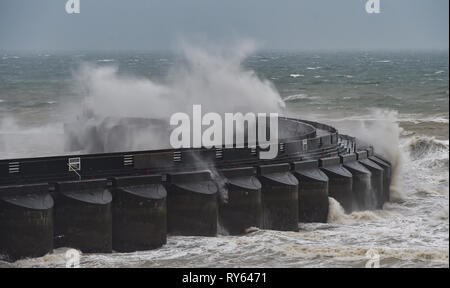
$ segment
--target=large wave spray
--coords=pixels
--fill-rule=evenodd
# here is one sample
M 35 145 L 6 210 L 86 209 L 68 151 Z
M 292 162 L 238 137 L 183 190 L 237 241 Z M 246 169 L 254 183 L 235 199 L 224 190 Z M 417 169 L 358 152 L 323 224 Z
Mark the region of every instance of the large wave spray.
M 376 152 L 388 160 L 392 165 L 391 200 L 403 200 L 405 196 L 402 188 L 403 162 L 403 153 L 400 148 L 400 135 L 401 129 L 398 123 L 398 114 L 396 111 L 377 109 L 368 109 L 367 114 L 363 116 L 346 117 L 342 119 L 319 119 L 322 121 L 336 127 L 341 134 L 346 134 L 356 137 L 360 146 L 370 145 L 373 146 Z M 300 115 L 301 117 L 310 118 L 308 115 Z
M 114 63 L 100 66 L 89 63 L 82 63 L 74 75 L 73 87 L 66 87 L 77 91 L 81 99 L 69 99 L 61 107 L 65 116 L 50 139 L 44 137 L 42 145 L 36 146 L 34 141 L 17 141 L 17 137 L 24 134 L 25 127 L 8 125 L 11 119 L 0 119 L 2 123 L 10 128 L 7 135 L 3 129 L 0 130 L 0 145 L 2 149 L 0 158 L 51 155 L 67 153 L 61 146 L 53 143 L 76 142 L 83 152 L 94 152 L 95 138 L 88 130 L 94 127 L 104 131 L 123 125 L 119 118 L 130 117 L 158 119 L 167 123 L 173 113 L 180 112 L 192 114 L 192 104 L 202 104 L 202 113 L 213 112 L 220 113 L 233 112 L 280 112 L 285 105 L 272 83 L 257 76 L 255 72 L 244 68 L 242 62 L 255 49 L 251 42 L 244 42 L 238 45 L 225 49 L 209 50 L 183 44 L 182 54 L 174 57 L 178 60 L 163 81 L 123 74 Z M 121 137 L 121 147 L 106 147 L 105 151 L 129 150 L 163 148 L 164 143 L 168 143 L 169 131 L 151 128 L 141 133 L 135 133 L 130 137 Z M 67 142 L 63 132 L 62 123 L 76 120 L 77 124 L 71 127 L 72 136 Z M 38 131 L 44 127 L 36 127 Z
M 92 109 L 96 115 L 107 116 L 140 117 L 166 119 L 176 112 L 192 112 L 192 104 L 201 104 L 204 111 L 221 113 L 230 112 L 280 112 L 280 108 L 284 105 L 280 96 L 271 82 L 259 78 L 254 71 L 243 69 L 242 62 L 252 51 L 247 44 L 232 48 L 232 53 L 220 53 L 208 51 L 187 45 L 183 50 L 182 59 L 177 66 L 171 70 L 164 81 L 157 82 L 150 79 L 119 75 L 117 66 L 100 67 L 85 63 L 76 74 L 77 83 L 81 91 L 86 92 L 86 107 Z

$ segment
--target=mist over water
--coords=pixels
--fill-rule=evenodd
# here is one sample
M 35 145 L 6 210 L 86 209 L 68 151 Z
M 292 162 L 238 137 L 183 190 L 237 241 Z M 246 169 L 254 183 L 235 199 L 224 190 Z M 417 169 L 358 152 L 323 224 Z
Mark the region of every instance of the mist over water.
M 376 150 L 395 165 L 391 202 L 385 204 L 383 210 L 354 212 L 347 215 L 336 200 L 330 198 L 329 224 L 300 224 L 300 232 L 284 232 L 253 229 L 247 235 L 236 237 L 223 235 L 216 238 L 192 237 L 169 237 L 167 245 L 157 250 L 125 254 L 114 253 L 109 255 L 97 254 L 83 255 L 80 265 L 89 267 L 112 266 L 126 267 L 241 266 L 304 267 L 363 267 L 368 259 L 364 256 L 371 247 L 380 253 L 382 267 L 448 267 L 448 202 L 448 162 L 448 53 L 380 53 L 302 53 L 254 52 L 247 43 L 230 50 L 210 51 L 187 46 L 182 54 L 160 53 L 146 53 L 47 55 L 6 55 L 0 61 L 0 158 L 64 154 L 65 140 L 63 123 L 78 118 L 85 119 L 87 110 L 93 125 L 115 125 L 115 116 L 122 116 L 167 119 L 172 112 L 189 112 L 195 102 L 202 104 L 206 111 L 225 112 L 282 112 L 287 115 L 327 123 L 338 128 L 340 133 L 356 136 L 359 140 L 373 144 Z M 12 264 L 0 262 L 0 266 L 63 266 L 64 248 L 42 258 L 18 261 Z M 160 145 L 145 135 L 129 144 L 134 149 Z

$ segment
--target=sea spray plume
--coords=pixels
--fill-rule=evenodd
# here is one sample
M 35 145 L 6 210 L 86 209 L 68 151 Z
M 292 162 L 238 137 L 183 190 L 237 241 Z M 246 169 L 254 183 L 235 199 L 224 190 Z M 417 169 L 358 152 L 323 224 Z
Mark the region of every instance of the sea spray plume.
M 373 146 L 376 152 L 388 160 L 392 166 L 391 195 L 391 200 L 396 201 L 401 201 L 405 197 L 402 187 L 403 167 L 402 162 L 403 155 L 400 149 L 399 136 L 401 131 L 397 119 L 398 115 L 397 111 L 377 109 L 370 109 L 368 115 L 363 118 L 353 118 L 337 121 L 333 121 L 332 125 L 338 129 L 340 133 L 352 135 L 358 139 L 360 145 L 369 145 Z
M 171 92 L 171 88 L 155 83 L 149 79 L 133 77 L 124 75 L 118 75 L 118 66 L 98 66 L 88 63 L 83 63 L 74 76 L 74 78 L 80 89 L 81 96 L 83 96 L 83 102 L 79 114 L 90 113 L 88 116 L 107 117 L 133 117 L 162 118 L 167 116 L 173 109 L 173 101 L 170 97 Z
M 117 66 L 100 67 L 87 64 L 82 65 L 76 76 L 82 92 L 88 92 L 85 99 L 86 106 L 94 111 L 96 115 L 131 117 L 140 117 L 166 119 L 176 112 L 182 112 L 189 113 L 193 104 L 201 104 L 205 112 L 225 113 L 230 112 L 258 112 L 263 113 L 280 112 L 284 105 L 278 93 L 271 82 L 259 78 L 254 71 L 247 70 L 242 67 L 242 62 L 248 54 L 248 48 L 236 48 L 233 53 L 214 53 L 191 47 L 183 49 L 183 59 L 178 66 L 171 69 L 166 80 L 159 83 L 150 79 L 119 75 Z
M 343 208 L 338 201 L 331 197 L 329 197 L 329 206 L 328 223 L 343 224 L 350 225 L 355 224 L 366 221 L 370 222 L 375 221 L 381 218 L 373 211 L 355 211 L 350 214 L 346 214 Z
M 270 81 L 259 78 L 254 71 L 244 69 L 242 63 L 254 50 L 254 46 L 251 42 L 245 41 L 239 45 L 227 49 L 214 47 L 207 50 L 186 44 L 183 45 L 183 54 L 186 64 L 176 68 L 169 73 L 170 82 L 176 90 L 176 96 L 184 102 L 183 106 L 192 106 L 192 104 L 201 103 L 205 112 L 228 113 L 240 112 L 244 113 L 249 112 L 260 113 L 281 112 L 284 104 L 274 86 Z
M 81 124 L 79 131 L 72 129 L 72 134 L 83 142 L 92 140 L 92 133 L 84 133 L 91 128 L 103 131 L 100 142 L 106 140 L 110 127 L 118 127 L 114 123 L 114 119 L 133 117 L 157 119 L 168 124 L 171 114 L 178 112 L 191 113 L 192 104 L 201 104 L 204 113 L 211 112 L 222 113 L 251 112 L 260 113 L 281 112 L 284 105 L 279 94 L 270 82 L 259 78 L 254 71 L 243 69 L 242 62 L 252 50 L 250 45 L 244 45 L 221 51 L 208 51 L 191 46 L 185 45 L 183 49 L 182 60 L 179 65 L 171 69 L 165 81 L 155 82 L 150 79 L 119 75 L 117 66 L 100 67 L 84 63 L 74 77 L 85 100 L 79 109 L 78 116 L 82 123 L 89 123 L 88 128 Z M 123 132 L 119 137 L 129 139 L 131 143 L 118 147 L 106 144 L 96 145 L 95 149 L 100 150 L 87 152 L 115 151 L 156 148 L 168 148 L 162 146 L 161 139 L 168 139 L 169 133 L 166 128 L 159 131 L 152 131 L 151 135 L 146 131 L 138 132 L 139 136 L 134 135 L 125 137 L 130 131 Z M 104 125 L 104 120 L 108 118 L 108 125 Z M 160 143 L 153 143 L 157 138 Z M 84 148 L 88 144 L 82 144 Z
M 0 159 L 14 158 L 31 157 L 36 155 L 45 156 L 64 155 L 64 137 L 63 128 L 60 123 L 51 124 L 47 124 L 35 127 L 30 127 L 23 125 L 13 117 L 6 116 L 0 119 Z
M 378 154 L 384 157 L 391 162 L 395 161 L 396 157 L 399 152 L 399 142 L 400 128 L 397 122 L 398 116 L 398 111 L 375 109 L 369 109 L 368 114 L 362 118 L 361 117 L 349 118 L 333 122 L 338 128 L 340 133 L 351 135 L 357 138 L 363 144 L 368 144 L 373 145 Z

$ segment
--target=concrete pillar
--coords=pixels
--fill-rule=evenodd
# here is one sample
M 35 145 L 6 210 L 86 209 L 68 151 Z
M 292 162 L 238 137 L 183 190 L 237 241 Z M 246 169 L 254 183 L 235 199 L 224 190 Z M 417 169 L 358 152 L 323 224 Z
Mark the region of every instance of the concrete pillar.
M 350 154 L 342 155 L 340 156 L 343 167 L 347 169 L 353 176 L 353 183 L 352 187 L 353 191 L 353 210 L 366 210 L 375 209 L 377 201 L 373 191 L 371 182 L 372 173 L 357 161 L 357 156 L 354 152 Z
M 299 180 L 299 195 L 298 199 L 299 207 L 299 222 L 318 222 L 327 223 L 329 209 L 328 192 L 328 177 L 318 168 L 319 166 L 318 160 L 310 160 L 308 161 L 294 162 L 293 164 L 294 176 Z
M 381 209 L 385 201 L 384 190 L 384 169 L 374 162 L 368 159 L 366 151 L 358 151 L 357 153 L 358 157 L 358 161 L 372 173 L 371 182 L 373 192 L 373 196 L 375 200 L 375 209 Z
M 230 235 L 237 235 L 245 233 L 245 230 L 250 227 L 261 227 L 261 216 L 262 212 L 261 195 L 261 183 L 255 176 L 257 171 L 252 167 L 244 167 L 242 168 L 233 168 L 221 170 L 219 173 L 224 177 L 225 185 L 226 185 L 227 199 L 219 203 L 219 221 Z
M 22 258 L 43 256 L 53 251 L 53 210 L 54 202 L 48 191 L 48 184 L 34 184 L 30 185 L 21 185 L 0 187 L 0 254 L 6 256 L 7 260 L 14 261 Z
M 111 194 L 107 188 L 107 183 L 106 179 L 101 179 L 97 180 L 91 180 L 60 182 L 56 183 L 54 196 L 55 200 L 55 247 L 69 247 L 78 249 L 85 253 L 108 253 L 112 251 L 112 215 L 111 206 L 112 198 Z
M 262 185 L 262 200 L 263 228 L 268 229 L 284 231 L 298 231 L 298 180 L 290 172 L 290 164 L 286 164 L 258 165 L 258 177 Z
M 111 191 L 113 195 L 113 250 L 120 252 L 128 252 L 148 250 L 160 247 L 166 243 L 167 225 L 167 210 L 166 201 L 167 193 L 165 188 L 162 184 L 162 175 L 153 175 L 151 176 L 138 176 L 116 177 L 112 179 L 112 184 Z
M 390 187 L 392 179 L 392 166 L 389 161 L 382 157 L 383 156 L 373 154 L 373 150 L 367 150 L 368 154 L 368 159 L 375 163 L 382 168 L 383 168 L 384 172 L 383 177 L 383 202 L 388 202 L 390 199 Z
M 168 193 L 167 211 L 168 215 L 168 233 L 172 235 L 197 236 L 217 236 L 218 206 L 218 189 L 216 183 L 212 181 L 211 175 L 210 171 L 201 171 L 199 172 L 188 172 L 172 173 L 167 175 L 167 184 L 166 188 Z
M 353 211 L 354 204 L 353 193 L 353 178 L 351 173 L 346 169 L 342 165 L 339 157 L 330 157 L 328 158 L 324 158 L 319 160 L 319 164 L 322 171 L 328 176 L 329 180 L 329 196 L 337 200 L 342 206 L 347 213 Z

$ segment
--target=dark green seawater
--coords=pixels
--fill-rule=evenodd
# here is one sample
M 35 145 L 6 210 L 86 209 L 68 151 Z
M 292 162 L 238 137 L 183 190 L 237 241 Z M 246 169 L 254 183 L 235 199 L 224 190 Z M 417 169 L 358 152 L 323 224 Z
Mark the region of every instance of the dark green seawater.
M 297 111 L 325 115 L 330 114 L 360 115 L 365 108 L 380 108 L 396 110 L 403 115 L 430 117 L 437 117 L 448 120 L 449 83 L 448 78 L 448 52 L 368 52 L 314 53 L 310 52 L 298 53 L 266 52 L 252 55 L 246 58 L 243 64 L 246 68 L 254 70 L 259 76 L 272 82 L 290 108 Z M 24 55 L 19 53 L 3 54 L 0 59 L 0 114 L 22 114 L 26 117 L 45 112 L 47 117 L 58 114 L 58 104 L 78 95 L 81 91 L 72 91 L 73 74 L 84 61 L 102 66 L 117 65 L 121 74 L 149 78 L 155 81 L 164 81 L 168 72 L 184 62 L 182 58 L 169 53 L 133 53 L 89 53 Z

